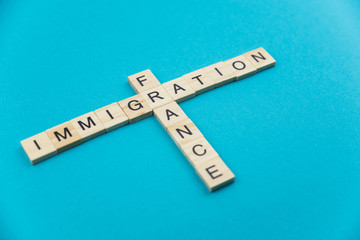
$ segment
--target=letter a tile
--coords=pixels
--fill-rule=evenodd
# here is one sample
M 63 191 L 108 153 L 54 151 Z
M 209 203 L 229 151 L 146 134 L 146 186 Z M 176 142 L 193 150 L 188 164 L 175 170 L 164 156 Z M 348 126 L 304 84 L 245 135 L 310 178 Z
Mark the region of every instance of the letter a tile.
M 36 164 L 37 163 L 53 156 L 57 154 L 57 150 L 56 149 L 45 132 L 43 132 L 36 135 L 21 141 L 21 144 L 23 148 L 30 160 L 32 164 Z
M 178 103 L 179 103 L 192 98 L 196 95 L 194 90 L 192 88 L 187 82 L 186 80 L 181 77 L 176 79 L 175 79 L 162 84 L 165 89 L 174 100 Z
M 154 114 L 158 120 L 162 125 L 165 129 L 169 126 L 174 124 L 180 121 L 184 120 L 188 118 L 187 116 L 176 102 L 171 102 L 171 103 L 155 109 Z
M 103 134 L 106 132 L 104 127 L 100 120 L 99 119 L 95 114 L 94 112 L 91 112 L 71 120 L 70 121 L 77 131 L 83 140 L 83 142 L 87 141 L 95 137 Z
M 82 143 L 82 139 L 78 132 L 76 130 L 74 126 L 69 122 L 64 123 L 50 129 L 46 130 L 46 133 L 53 144 L 57 150 L 58 153 L 62 152 L 78 145 Z

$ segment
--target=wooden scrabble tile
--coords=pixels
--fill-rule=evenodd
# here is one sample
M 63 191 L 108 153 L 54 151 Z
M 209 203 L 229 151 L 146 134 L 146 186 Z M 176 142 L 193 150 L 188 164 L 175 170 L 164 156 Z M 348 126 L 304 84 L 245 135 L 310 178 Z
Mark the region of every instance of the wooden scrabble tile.
M 229 64 L 233 69 L 233 72 L 234 70 L 236 76 L 236 80 L 240 80 L 244 78 L 252 75 L 256 73 L 257 71 L 256 67 L 255 67 L 242 55 L 233 58 L 226 61 L 225 60 L 225 64 Z
M 154 114 L 158 120 L 162 125 L 165 129 L 169 126 L 174 124 L 180 121 L 184 120 L 188 118 L 187 116 L 176 102 L 175 103 L 174 101 L 170 103 L 158 108 L 154 109 Z
M 232 172 L 225 164 L 221 159 L 219 156 L 207 161 L 200 165 L 196 166 L 196 171 L 209 190 L 210 191 L 212 192 L 230 183 L 234 182 L 235 178 L 235 176 Z
M 180 149 L 185 156 L 192 165 L 194 167 L 198 166 L 207 161 L 217 156 L 218 156 L 218 154 L 214 149 L 208 142 L 204 137 L 202 137 L 185 144 L 180 144 Z
M 258 72 L 274 66 L 275 66 L 276 62 L 275 60 L 264 48 L 260 47 L 260 48 L 253 50 L 244 54 L 243 54 L 249 61 L 254 67 L 256 67 Z
M 219 87 L 236 80 L 236 75 L 234 70 L 231 65 L 227 64 L 223 62 L 219 62 L 212 65 L 208 66 L 202 69 L 215 81 L 216 87 Z
M 57 150 L 58 153 L 62 152 L 69 149 L 82 143 L 82 139 L 81 137 L 75 128 L 71 123 L 70 121 L 64 123 L 52 128 L 45 131 L 47 135 Z
M 83 141 L 84 142 L 89 140 L 97 136 L 101 135 L 105 133 L 105 128 L 99 119 L 94 112 L 90 112 L 74 119 L 70 120 L 70 121 L 77 131 L 81 137 Z
M 127 116 L 129 120 L 129 123 L 133 123 L 140 120 L 150 116 L 153 114 L 152 109 L 147 103 L 143 97 L 139 94 L 136 95 L 131 97 L 123 100 L 119 102 L 118 103 Z
M 26 153 L 32 164 L 36 164 L 37 163 L 53 156 L 57 154 L 57 151 L 55 147 L 45 132 L 43 132 L 36 135 L 26 139 L 20 142 L 23 148 Z
M 96 115 L 102 123 L 106 130 L 106 132 L 109 132 L 115 129 L 125 125 L 128 124 L 129 120 L 127 116 L 122 109 L 118 104 L 119 103 L 113 103 L 111 104 L 101 108 L 94 111 Z
M 199 130 L 192 121 L 188 118 L 186 119 L 178 122 L 172 125 L 168 126 L 166 130 L 178 147 L 181 145 L 188 143 L 196 139 L 203 137 L 203 136 Z
M 151 71 L 152 70 L 148 69 L 143 71 L 132 75 L 128 77 L 128 81 L 133 88 L 136 92 L 137 93 L 139 93 L 161 85 L 157 78 L 154 75 Z
M 178 103 L 179 103 L 194 97 L 195 96 L 195 92 L 187 82 L 186 80 L 181 77 L 167 82 L 163 84 L 162 85 L 172 98 Z
M 195 91 L 196 95 L 203 93 L 214 88 L 215 88 L 216 83 L 215 82 L 203 69 L 199 69 L 199 70 L 192 72 L 181 77 L 186 80 L 193 90 Z
M 142 97 L 143 97 L 150 107 L 150 108 L 154 109 L 162 106 L 174 101 L 164 88 L 163 86 L 160 86 L 144 91 L 140 93 Z

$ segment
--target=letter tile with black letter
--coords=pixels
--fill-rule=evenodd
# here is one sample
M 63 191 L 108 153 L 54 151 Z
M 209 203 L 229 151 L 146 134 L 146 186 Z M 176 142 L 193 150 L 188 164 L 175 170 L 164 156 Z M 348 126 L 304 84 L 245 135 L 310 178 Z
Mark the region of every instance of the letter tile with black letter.
M 192 121 L 188 118 L 186 119 L 178 122 L 169 126 L 168 126 L 166 130 L 178 147 L 180 147 L 180 145 L 185 144 L 198 138 L 203 137 L 203 136 L 199 130 Z
M 196 93 L 196 95 L 198 95 L 205 92 L 215 88 L 216 83 L 215 82 L 203 69 L 199 69 L 199 70 L 192 72 L 182 76 L 182 78 L 186 80 L 191 87 Z
M 70 121 L 77 131 L 83 140 L 83 142 L 87 141 L 97 136 L 101 135 L 105 133 L 105 128 L 99 119 L 94 112 L 90 112 L 88 113 L 71 120 Z
M 140 93 L 152 110 L 153 109 L 154 109 L 162 106 L 171 102 L 173 102 L 173 100 L 166 90 L 165 90 L 163 86 L 159 86 L 142 92 Z
M 71 123 L 70 121 L 64 123 L 49 129 L 45 131 L 47 135 L 57 150 L 58 153 L 65 151 L 82 143 L 83 142 L 81 137 L 75 128 Z
M 174 124 L 180 121 L 184 120 L 188 118 L 187 116 L 177 103 L 173 101 L 173 102 L 170 103 L 158 108 L 154 109 L 154 114 L 157 119 L 165 129 L 169 126 Z
M 194 167 L 198 166 L 207 161 L 213 158 L 218 156 L 218 154 L 214 149 L 204 137 L 202 137 L 192 141 L 184 144 L 180 144 L 180 149 L 187 159 L 192 165 Z
M 174 100 L 178 103 L 179 103 L 192 98 L 196 95 L 194 90 L 192 88 L 187 82 L 184 78 L 180 77 L 180 78 L 175 79 L 162 84 L 165 89 Z
M 46 159 L 56 155 L 57 151 L 55 147 L 45 132 L 43 132 L 28 138 L 20 142 L 23 148 L 26 153 L 32 164 L 35 164 Z
M 223 62 L 220 62 L 213 64 L 202 69 L 207 73 L 208 77 L 209 76 L 213 79 L 216 85 L 216 87 L 219 87 L 224 85 L 228 83 L 234 82 L 236 80 L 236 76 L 234 71 L 232 67 L 228 64 L 226 64 Z
M 212 192 L 226 185 L 231 183 L 235 181 L 235 176 L 232 172 L 221 159 L 221 158 L 217 156 L 217 157 L 205 162 L 202 164 L 198 166 L 196 166 L 196 171 L 199 176 L 205 184 L 209 190 L 210 191 Z
M 152 70 L 148 69 L 143 71 L 132 75 L 128 77 L 128 81 L 132 87 L 136 92 L 137 93 L 139 93 L 161 85 L 161 84 L 151 71 Z
M 264 48 L 260 47 L 260 48 L 253 50 L 243 54 L 249 61 L 254 67 L 256 67 L 258 72 L 274 66 L 275 66 L 276 62 L 276 61 Z
M 140 120 L 150 116 L 153 114 L 152 110 L 143 97 L 139 94 L 136 95 L 131 97 L 118 102 L 118 103 L 127 116 L 129 120 L 129 123 L 133 123 Z
M 97 116 L 104 126 L 106 130 L 106 132 L 109 132 L 115 129 L 125 125 L 128 124 L 129 120 L 128 118 L 120 106 L 116 102 L 109 105 L 103 107 L 94 111 Z
M 225 64 L 231 65 L 230 66 L 235 74 L 236 78 L 236 80 L 240 80 L 244 78 L 252 75 L 256 73 L 257 72 L 257 68 L 252 65 L 243 55 L 241 55 L 234 58 L 225 61 Z

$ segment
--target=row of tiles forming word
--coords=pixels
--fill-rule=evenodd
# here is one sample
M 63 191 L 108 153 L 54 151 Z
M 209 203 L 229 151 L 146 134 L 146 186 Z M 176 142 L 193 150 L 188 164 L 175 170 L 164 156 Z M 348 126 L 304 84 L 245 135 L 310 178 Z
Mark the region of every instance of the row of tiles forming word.
M 21 141 L 21 144 L 32 164 L 35 164 L 102 134 L 113 130 L 124 125 L 138 121 L 154 114 L 193 166 L 211 192 L 229 183 L 234 181 L 234 175 L 192 122 L 181 109 L 177 103 L 184 101 L 209 90 L 246 77 L 273 66 L 276 62 L 267 51 L 261 47 L 237 57 L 205 67 L 168 82 L 161 84 L 149 69 L 128 77 L 128 81 L 138 94 L 116 103 L 111 104 L 76 118 Z

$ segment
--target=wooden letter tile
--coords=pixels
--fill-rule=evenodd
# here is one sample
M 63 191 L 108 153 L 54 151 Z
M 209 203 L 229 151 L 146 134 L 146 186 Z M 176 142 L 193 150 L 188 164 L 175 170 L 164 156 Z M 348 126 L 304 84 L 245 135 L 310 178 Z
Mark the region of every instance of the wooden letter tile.
M 233 68 L 228 64 L 226 64 L 223 62 L 218 62 L 218 63 L 208 66 L 202 69 L 215 81 L 216 87 L 219 87 L 236 80 L 236 75 Z
M 128 80 L 130 84 L 136 92 L 137 93 L 139 93 L 161 85 L 157 78 L 154 75 L 149 68 L 148 70 L 145 70 L 136 74 L 132 75 L 128 77 Z
M 169 126 L 174 124 L 180 121 L 184 120 L 188 118 L 187 116 L 176 102 L 175 103 L 174 101 L 170 103 L 158 108 L 154 109 L 154 114 L 158 120 L 162 125 L 165 129 Z
M 275 60 L 264 48 L 260 47 L 260 48 L 254 50 L 243 54 L 250 62 L 254 67 L 256 67 L 258 72 L 271 67 L 275 66 L 276 62 Z
M 95 137 L 103 134 L 106 132 L 104 126 L 94 112 L 91 112 L 71 120 L 70 121 L 77 131 L 81 137 L 83 141 L 84 142 L 89 140 Z
M 82 139 L 81 137 L 73 125 L 69 121 L 64 123 L 50 129 L 46 130 L 46 133 L 49 138 L 57 150 L 58 153 L 62 152 L 69 149 L 82 143 Z
M 188 118 L 186 119 L 178 122 L 172 125 L 168 126 L 166 130 L 178 147 L 181 145 L 188 143 L 196 139 L 203 137 L 203 136 L 199 130 L 192 121 Z
M 133 123 L 142 119 L 143 119 L 152 115 L 152 110 L 143 97 L 139 94 L 136 95 L 118 102 L 120 106 L 127 116 L 129 120 L 129 123 Z
M 94 111 L 96 115 L 102 123 L 106 130 L 106 132 L 109 132 L 115 129 L 125 125 L 128 124 L 129 120 L 125 113 L 124 112 L 118 104 L 119 103 L 113 103 L 111 104 L 101 108 Z
M 165 89 L 174 100 L 178 103 L 179 103 L 194 97 L 195 96 L 195 92 L 187 82 L 186 80 L 181 77 L 179 78 L 178 78 L 162 84 Z
M 57 151 L 55 147 L 45 132 L 43 132 L 36 135 L 26 139 L 20 142 L 23 148 L 30 160 L 32 164 L 36 164 L 37 163 L 53 156 L 57 154 Z
M 194 167 L 196 167 L 209 160 L 213 158 L 218 156 L 217 152 L 214 149 L 208 142 L 204 137 L 202 137 L 195 140 L 185 144 L 180 144 L 180 149 L 185 156 L 192 165 Z
M 196 95 L 203 93 L 214 88 L 215 88 L 216 83 L 215 82 L 203 69 L 199 69 L 199 70 L 192 72 L 181 77 L 184 78 L 196 93 Z
M 160 107 L 169 103 L 173 101 L 173 100 L 164 88 L 163 86 L 159 86 L 142 92 L 140 93 L 142 97 L 143 97 L 150 107 L 152 109 L 154 109 Z
M 242 55 L 239 56 L 225 61 L 225 64 L 228 64 L 233 68 L 233 72 L 234 70 L 236 76 L 236 80 L 240 80 L 251 75 L 255 74 L 257 71 L 257 69 Z
M 219 156 L 207 161 L 200 165 L 196 167 L 196 171 L 197 173 L 206 185 L 208 189 L 212 192 L 230 183 L 234 182 L 235 178 L 235 176 L 231 171 L 225 164 L 221 159 Z

